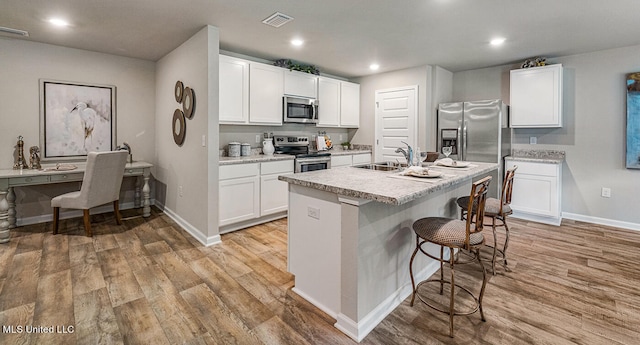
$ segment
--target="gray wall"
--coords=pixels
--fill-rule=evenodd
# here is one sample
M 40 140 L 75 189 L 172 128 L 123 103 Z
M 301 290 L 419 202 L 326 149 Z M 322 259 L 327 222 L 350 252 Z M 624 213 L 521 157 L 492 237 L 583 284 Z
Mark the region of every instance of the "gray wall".
M 11 169 L 14 161 L 14 148 L 18 135 L 24 135 L 26 155 L 30 146 L 39 146 L 39 78 L 86 83 L 115 85 L 117 97 L 117 143 L 125 141 L 131 145 L 135 160 L 154 161 L 155 149 L 154 145 L 155 135 L 154 120 L 155 104 L 155 62 L 122 57 L 21 40 L 0 38 L 0 105 L 0 169 Z M 19 224 L 49 220 L 51 216 L 50 199 L 54 196 L 79 189 L 79 183 L 65 183 L 53 185 L 17 188 L 16 195 Z M 124 195 L 120 202 L 125 204 L 133 201 L 134 181 L 126 178 L 123 184 Z
M 332 138 L 334 145 L 338 145 L 342 142 L 349 141 L 353 135 L 348 132 L 355 132 L 355 129 L 321 127 L 317 127 L 313 125 L 297 124 L 285 124 L 281 126 L 265 126 L 243 125 L 220 125 L 220 134 L 219 138 L 220 148 L 226 150 L 228 143 L 233 142 L 249 143 L 252 148 L 262 148 L 262 139 L 256 143 L 256 134 L 262 138 L 264 132 L 276 135 L 307 136 L 311 140 L 313 136 L 318 134 L 319 131 L 323 131 Z
M 553 63 L 562 63 L 564 67 L 564 123 L 561 129 L 514 129 L 514 149 L 545 149 L 562 150 L 566 152 L 566 161 L 563 172 L 562 210 L 566 217 L 640 229 L 640 214 L 637 210 L 640 203 L 640 170 L 625 169 L 626 99 L 625 74 L 640 71 L 640 45 L 584 54 L 548 59 Z M 508 102 L 509 70 L 517 66 L 501 66 L 490 68 L 454 73 L 453 94 L 454 100 L 467 100 L 491 98 L 501 98 Z M 604 198 L 600 196 L 602 186 L 612 188 L 611 198 Z M 530 136 L 537 137 L 538 145 L 528 145 Z
M 201 241 L 215 240 L 218 235 L 218 153 L 218 57 L 219 35 L 215 27 L 209 26 L 204 28 L 190 39 L 158 61 L 156 77 L 156 98 L 155 127 L 158 134 L 155 141 L 156 147 L 156 171 L 157 201 L 163 205 L 166 212 Z M 177 80 L 196 91 L 196 105 L 194 117 L 186 120 L 186 137 L 182 147 L 175 144 L 172 133 L 172 118 L 175 109 L 181 107 L 174 99 L 174 86 Z M 201 145 L 203 135 L 206 139 L 206 146 Z M 182 196 L 178 193 L 182 187 Z
M 360 84 L 360 127 L 355 133 L 353 137 L 352 143 L 356 144 L 373 145 L 375 151 L 375 94 L 376 90 L 380 90 L 414 85 L 418 85 L 418 144 L 420 148 L 431 147 L 427 144 L 432 140 L 430 136 L 434 128 L 426 128 L 432 124 L 431 116 L 427 117 L 427 109 L 431 109 L 431 66 L 426 65 L 407 69 L 368 76 L 356 79 L 353 81 Z

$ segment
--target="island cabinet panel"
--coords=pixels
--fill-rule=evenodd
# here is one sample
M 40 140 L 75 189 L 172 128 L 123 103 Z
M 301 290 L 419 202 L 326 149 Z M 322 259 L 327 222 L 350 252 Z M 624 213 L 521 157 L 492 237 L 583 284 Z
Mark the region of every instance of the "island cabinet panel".
M 219 66 L 219 120 L 221 124 L 244 124 L 248 122 L 249 110 L 249 61 L 222 55 L 220 55 Z
M 561 221 L 561 194 L 562 164 L 554 164 L 506 160 L 506 168 L 508 169 L 516 165 L 518 166 L 514 179 L 512 199 L 511 206 L 514 212 L 513 217 L 523 218 L 550 224 L 559 225 Z
M 563 76 L 561 64 L 547 66 L 512 70 L 510 73 L 510 126 L 516 128 L 551 127 L 562 127 L 563 95 Z
M 317 98 L 318 93 L 318 77 L 312 74 L 294 71 L 284 71 L 284 93 L 288 95 L 310 98 Z

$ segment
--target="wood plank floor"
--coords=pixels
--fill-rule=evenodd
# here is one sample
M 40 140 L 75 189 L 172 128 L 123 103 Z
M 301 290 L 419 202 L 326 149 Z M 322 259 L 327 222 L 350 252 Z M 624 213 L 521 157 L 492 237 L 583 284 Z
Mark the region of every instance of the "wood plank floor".
M 355 344 L 332 325 L 336 321 L 292 292 L 293 276 L 286 272 L 286 218 L 222 236 L 222 244 L 207 248 L 199 244 L 156 208 L 150 218 L 135 217 L 136 211 L 124 211 L 124 224 L 118 227 L 110 214 L 93 216 L 94 238 L 85 238 L 81 219 L 63 220 L 60 235 L 52 236 L 49 223 L 18 228 L 13 231 L 11 242 L 0 246 L 0 344 Z M 498 267 L 496 276 L 490 275 L 484 302 L 486 322 L 481 322 L 478 314 L 455 317 L 455 339 L 448 338 L 448 318 L 419 303 L 411 308 L 407 299 L 363 340 L 363 344 L 637 344 L 640 340 L 640 233 L 566 220 L 560 228 L 510 219 L 511 228 L 510 265 L 512 273 Z M 480 276 L 477 266 L 465 265 L 456 270 L 457 281 L 477 289 Z M 54 333 L 45 333 L 52 325 Z

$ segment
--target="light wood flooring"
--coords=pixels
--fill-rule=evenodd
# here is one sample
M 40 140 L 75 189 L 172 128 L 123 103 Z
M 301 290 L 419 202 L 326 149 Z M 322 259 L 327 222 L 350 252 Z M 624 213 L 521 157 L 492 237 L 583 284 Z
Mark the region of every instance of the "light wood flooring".
M 0 245 L 0 339 L 1 344 L 356 344 L 333 326 L 334 320 L 292 292 L 293 276 L 286 272 L 286 218 L 222 236 L 222 244 L 206 248 L 199 244 L 156 208 L 150 218 L 131 217 L 118 227 L 110 214 L 93 216 L 94 238 L 85 238 L 81 219 L 61 221 L 61 234 L 52 236 L 49 223 L 13 229 L 10 243 Z M 511 228 L 510 265 L 512 273 L 498 267 L 496 276 L 490 275 L 484 302 L 486 322 L 481 322 L 478 313 L 455 318 L 455 339 L 448 338 L 448 318 L 419 303 L 410 308 L 408 298 L 363 340 L 364 344 L 638 344 L 640 340 L 640 233 L 566 220 L 560 228 L 510 219 Z M 456 270 L 456 277 L 461 284 L 477 287 L 480 276 L 477 265 L 465 265 Z M 54 327 L 56 333 L 34 333 L 29 327 Z M 135 216 L 135 211 L 124 211 L 123 216 Z

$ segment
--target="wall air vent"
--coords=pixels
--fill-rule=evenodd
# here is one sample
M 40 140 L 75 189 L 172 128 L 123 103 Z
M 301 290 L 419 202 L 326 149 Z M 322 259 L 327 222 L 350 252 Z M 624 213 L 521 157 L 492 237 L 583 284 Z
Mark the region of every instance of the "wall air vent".
M 294 18 L 285 14 L 278 12 L 277 12 L 262 21 L 262 23 L 278 28 L 294 19 Z
M 27 31 L 16 29 L 5 27 L 1 27 L 0 25 L 0 33 L 6 33 L 20 35 L 26 37 L 30 36 L 29 35 L 29 33 Z

